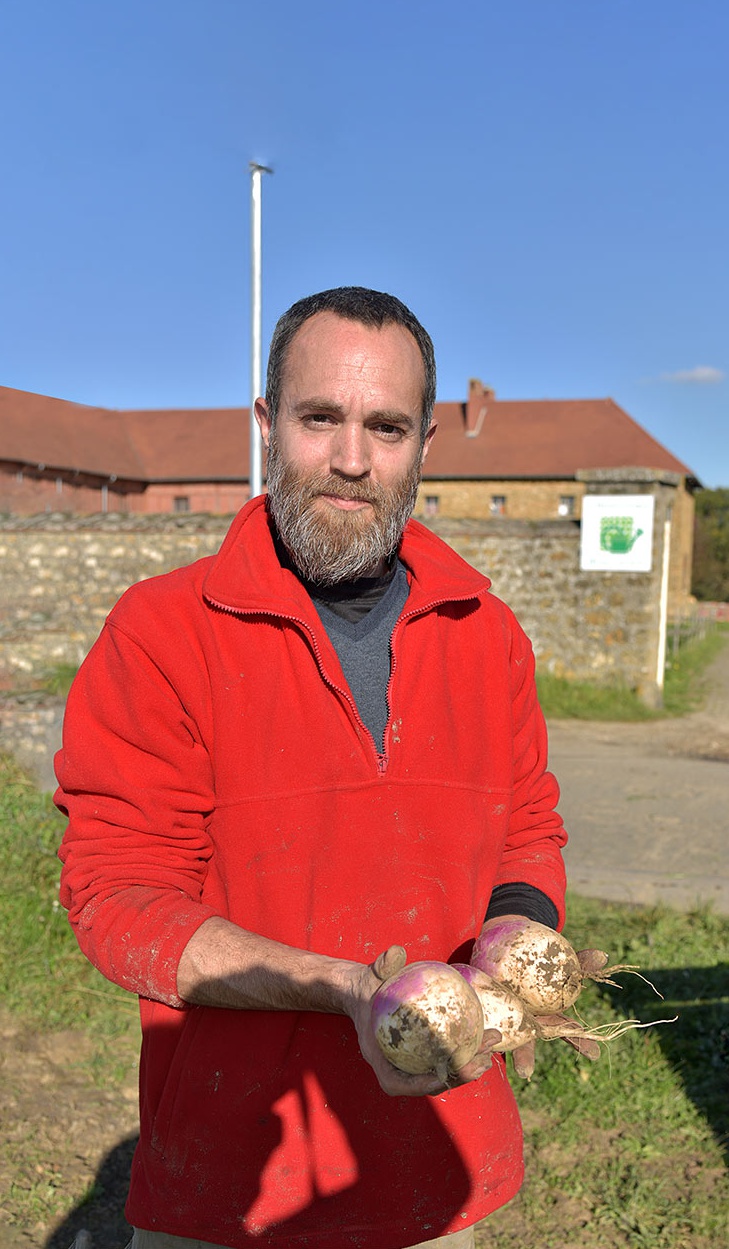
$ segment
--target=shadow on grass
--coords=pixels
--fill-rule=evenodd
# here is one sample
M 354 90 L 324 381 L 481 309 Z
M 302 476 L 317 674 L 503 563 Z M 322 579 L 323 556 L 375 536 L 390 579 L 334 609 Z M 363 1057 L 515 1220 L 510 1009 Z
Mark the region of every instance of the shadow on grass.
M 624 1016 L 628 1014 L 645 1022 L 679 1015 L 676 1024 L 655 1030 L 661 1049 L 681 1079 L 687 1095 L 710 1125 L 729 1164 L 729 964 L 722 963 L 707 967 L 693 967 L 647 970 L 642 968 L 641 972 L 663 996 L 664 1001 L 659 1000 L 648 985 L 637 977 L 621 976 L 621 989 L 603 988 L 618 1013 Z
M 132 1233 L 123 1213 L 128 1191 L 132 1157 L 138 1139 L 135 1134 L 124 1139 L 107 1154 L 98 1170 L 92 1190 L 87 1199 L 74 1208 L 46 1242 L 45 1249 L 69 1249 L 81 1228 L 90 1232 L 93 1249 L 124 1249 L 131 1238 Z
M 641 971 L 663 996 L 662 1002 L 639 977 L 621 976 L 622 989 L 599 986 L 621 1017 L 631 1016 L 647 1022 L 679 1015 L 676 1024 L 656 1029 L 655 1034 L 666 1057 L 681 1079 L 685 1092 L 710 1126 L 729 1164 L 729 964 L 721 963 L 710 967 L 648 968 Z M 105 1156 L 88 1199 L 74 1209 L 47 1241 L 44 1249 L 68 1249 L 81 1227 L 91 1233 L 93 1249 L 123 1249 L 132 1234 L 123 1216 L 136 1135 L 125 1139 Z

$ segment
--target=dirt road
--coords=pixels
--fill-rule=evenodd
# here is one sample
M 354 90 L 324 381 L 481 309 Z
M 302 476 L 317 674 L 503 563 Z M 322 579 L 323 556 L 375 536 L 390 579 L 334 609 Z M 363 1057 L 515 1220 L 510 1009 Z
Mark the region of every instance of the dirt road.
M 550 721 L 550 766 L 559 778 L 562 792 L 560 809 L 571 836 L 565 855 L 570 885 L 575 892 L 611 900 L 647 903 L 662 901 L 679 909 L 708 902 L 721 914 L 729 914 L 729 646 L 725 646 L 706 674 L 708 694 L 703 710 L 680 719 L 626 724 L 571 721 Z

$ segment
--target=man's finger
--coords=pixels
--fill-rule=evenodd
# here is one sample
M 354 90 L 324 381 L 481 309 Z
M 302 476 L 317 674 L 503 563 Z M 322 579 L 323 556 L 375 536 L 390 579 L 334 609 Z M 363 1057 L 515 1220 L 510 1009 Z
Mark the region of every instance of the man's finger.
M 403 969 L 407 961 L 407 955 L 403 946 L 393 945 L 378 956 L 372 966 L 374 973 L 380 980 L 385 981 Z
M 535 1041 L 531 1040 L 513 1051 L 512 1055 L 514 1070 L 516 1075 L 527 1080 L 531 1079 L 535 1066 Z
M 487 1028 L 484 1031 L 480 1047 L 478 1053 L 490 1053 L 496 1045 L 500 1043 L 502 1039 L 502 1034 L 497 1028 Z
M 581 1056 L 586 1057 L 592 1061 L 596 1061 L 600 1056 L 600 1046 L 598 1042 L 592 1038 L 574 1037 L 566 1037 L 564 1038 Z

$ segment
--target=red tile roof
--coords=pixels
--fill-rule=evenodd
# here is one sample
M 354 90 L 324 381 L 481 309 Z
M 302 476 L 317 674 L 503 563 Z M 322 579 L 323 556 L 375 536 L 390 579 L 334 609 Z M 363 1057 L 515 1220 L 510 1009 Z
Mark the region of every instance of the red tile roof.
M 487 393 L 480 404 L 473 434 L 465 433 L 463 406 L 455 403 L 436 404 L 437 431 L 426 464 L 426 477 L 486 478 L 571 478 L 579 469 L 633 467 L 665 469 L 693 478 L 692 470 L 684 465 L 611 399 L 535 400 L 497 400 Z
M 143 468 L 130 441 L 121 413 L 0 386 L 0 459 L 22 464 L 74 471 L 139 480 L 143 475 Z
M 143 482 L 247 480 L 248 474 L 248 408 L 115 411 L 0 387 L 0 461 L 103 475 Z M 478 382 L 471 381 L 468 403 L 444 402 L 436 404 L 437 431 L 426 464 L 425 479 L 572 478 L 579 469 L 622 467 L 666 469 L 695 480 L 694 474 L 611 399 L 575 400 L 499 400 Z
M 67 471 L 76 471 L 139 481 L 204 481 L 226 479 L 248 479 L 248 409 L 160 411 L 118 411 L 92 407 L 0 386 L 0 460 Z
M 163 481 L 184 481 L 247 480 L 249 468 L 249 410 L 241 408 L 222 409 L 164 410 L 152 411 L 128 410 L 121 413 L 129 439 L 144 470 L 146 480 Z

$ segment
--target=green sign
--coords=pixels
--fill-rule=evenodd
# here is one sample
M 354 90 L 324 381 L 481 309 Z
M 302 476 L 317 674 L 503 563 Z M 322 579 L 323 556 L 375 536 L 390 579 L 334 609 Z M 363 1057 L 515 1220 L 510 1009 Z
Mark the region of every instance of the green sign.
M 625 553 L 631 551 L 637 540 L 643 534 L 643 530 L 636 527 L 633 515 L 607 516 L 600 518 L 600 549 L 614 553 Z
M 653 495 L 593 495 L 587 494 L 582 501 L 580 567 L 587 570 L 611 572 L 648 572 L 652 568 L 654 515 L 655 501 Z

